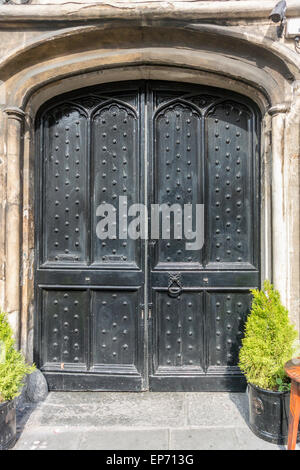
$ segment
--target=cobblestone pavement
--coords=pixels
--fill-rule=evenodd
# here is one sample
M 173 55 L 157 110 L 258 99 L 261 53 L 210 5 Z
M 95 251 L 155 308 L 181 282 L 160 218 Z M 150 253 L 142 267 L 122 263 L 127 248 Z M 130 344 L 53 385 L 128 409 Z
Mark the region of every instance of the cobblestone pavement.
M 73 450 L 77 449 L 138 450 L 196 450 L 207 449 L 254 450 L 267 449 L 281 450 L 285 448 L 270 444 L 256 437 L 247 426 L 248 416 L 247 395 L 237 393 L 149 393 L 75 392 L 71 393 L 59 392 L 51 392 L 45 402 L 34 406 L 25 403 L 18 410 L 18 440 L 14 448 L 16 450 Z

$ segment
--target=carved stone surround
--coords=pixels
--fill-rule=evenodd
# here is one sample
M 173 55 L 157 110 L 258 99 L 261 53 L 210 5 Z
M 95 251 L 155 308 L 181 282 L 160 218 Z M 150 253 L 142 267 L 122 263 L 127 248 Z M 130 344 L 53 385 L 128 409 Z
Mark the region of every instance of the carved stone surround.
M 290 312 L 291 317 L 299 328 L 300 267 L 299 256 L 299 213 L 300 71 L 300 56 L 295 53 L 293 41 L 275 38 L 275 28 L 268 20 L 269 12 L 275 1 L 249 1 L 171 2 L 92 2 L 82 9 L 82 2 L 66 3 L 52 0 L 52 4 L 21 1 L 0 3 L 0 22 L 13 25 L 14 33 L 0 28 L 2 57 L 0 63 L 0 95 L 1 101 L 0 130 L 0 303 L 9 313 L 10 319 L 23 350 L 30 359 L 32 352 L 33 317 L 34 207 L 34 120 L 39 107 L 50 98 L 79 87 L 116 81 L 145 79 L 182 81 L 210 85 L 236 91 L 248 96 L 257 103 L 263 116 L 262 147 L 263 164 L 261 169 L 262 191 L 261 219 L 262 223 L 261 245 L 263 277 L 272 278 Z M 288 15 L 300 15 L 299 1 L 289 0 Z M 134 22 L 128 26 L 128 18 Z

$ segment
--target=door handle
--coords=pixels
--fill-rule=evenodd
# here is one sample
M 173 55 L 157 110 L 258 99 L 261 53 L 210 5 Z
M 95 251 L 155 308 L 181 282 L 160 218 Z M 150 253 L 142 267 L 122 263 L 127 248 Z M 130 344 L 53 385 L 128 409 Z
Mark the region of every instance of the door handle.
M 173 287 L 169 287 L 168 290 L 169 294 L 171 297 L 175 297 L 179 296 L 182 291 L 182 288 L 179 286 L 175 286 Z

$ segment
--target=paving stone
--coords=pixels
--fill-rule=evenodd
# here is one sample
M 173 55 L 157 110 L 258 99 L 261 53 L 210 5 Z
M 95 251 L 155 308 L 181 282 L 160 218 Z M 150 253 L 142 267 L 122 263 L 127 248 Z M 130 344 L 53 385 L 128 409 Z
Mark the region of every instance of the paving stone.
M 246 394 L 238 393 L 188 393 L 187 395 L 188 411 L 187 424 L 193 426 L 211 426 L 215 427 L 220 426 L 245 426 L 248 419 L 248 399 Z
M 65 406 L 66 407 L 45 404 L 35 415 L 30 421 L 30 425 L 47 426 L 62 426 L 66 425 L 71 426 L 96 426 L 102 423 L 100 410 L 97 410 L 97 407 L 91 405 Z
M 112 430 L 104 429 L 100 430 L 98 429 L 84 433 L 79 445 L 79 450 L 151 450 L 155 449 L 160 450 L 168 450 L 168 429 L 157 429 L 153 430 L 145 429 L 138 429 L 133 429 Z
M 259 438 L 247 427 L 242 429 L 236 429 L 235 431 L 237 435 L 238 443 L 240 449 L 243 450 L 285 450 L 286 448 L 285 446 L 281 446 L 274 444 L 270 443 Z M 297 450 L 300 450 L 300 446 L 297 444 Z
M 65 397 L 61 394 L 55 398 L 52 393 L 40 409 L 38 419 L 39 424 L 44 425 L 62 425 L 111 426 L 115 425 L 130 426 L 134 425 L 147 426 L 158 426 L 162 427 L 171 426 L 181 426 L 185 424 L 184 394 L 176 393 L 165 394 L 157 393 L 142 393 L 138 394 L 128 393 L 105 393 L 91 397 L 88 404 L 83 396 L 76 393 L 68 400 L 69 393 Z
M 103 399 L 107 392 L 50 392 L 47 398 L 47 404 L 52 404 L 66 406 L 64 405 L 95 404 L 102 403 Z M 118 391 L 117 394 L 118 396 Z
M 14 450 L 75 450 L 79 448 L 80 434 L 78 429 L 74 430 L 66 428 L 62 429 L 41 427 L 40 428 L 28 429 L 22 434 L 14 448 Z
M 221 428 L 187 428 L 183 429 L 171 429 L 170 434 L 170 449 L 173 450 L 235 450 L 239 449 L 239 444 L 233 428 L 226 428 L 226 430 Z
M 105 394 L 102 403 L 99 408 L 101 411 L 103 420 L 107 425 L 111 424 L 132 425 L 160 426 L 164 427 L 173 426 L 182 426 L 185 421 L 185 415 L 184 394 L 176 393 L 152 393 L 151 392 L 138 394 L 126 393 L 119 393 L 117 397 L 113 397 L 112 393 Z

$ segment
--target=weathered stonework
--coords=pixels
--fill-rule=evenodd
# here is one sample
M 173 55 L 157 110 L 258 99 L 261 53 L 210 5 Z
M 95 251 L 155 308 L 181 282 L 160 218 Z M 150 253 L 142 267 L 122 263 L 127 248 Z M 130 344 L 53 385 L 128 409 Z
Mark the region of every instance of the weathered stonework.
M 203 84 L 230 89 L 248 96 L 257 103 L 263 116 L 262 143 L 262 246 L 261 255 L 263 277 L 272 278 L 290 312 L 291 317 L 299 329 L 300 265 L 299 245 L 300 117 L 300 55 L 295 51 L 293 39 L 277 38 L 276 26 L 267 19 L 275 1 L 168 1 L 98 1 L 66 3 L 58 0 L 32 0 L 29 5 L 0 5 L 0 235 L 0 305 L 7 310 L 22 349 L 31 360 L 34 310 L 34 170 L 35 160 L 34 137 L 34 120 L 39 107 L 49 98 L 73 89 L 94 84 L 120 80 L 151 79 L 180 81 Z M 288 16 L 300 16 L 299 1 L 289 0 Z

